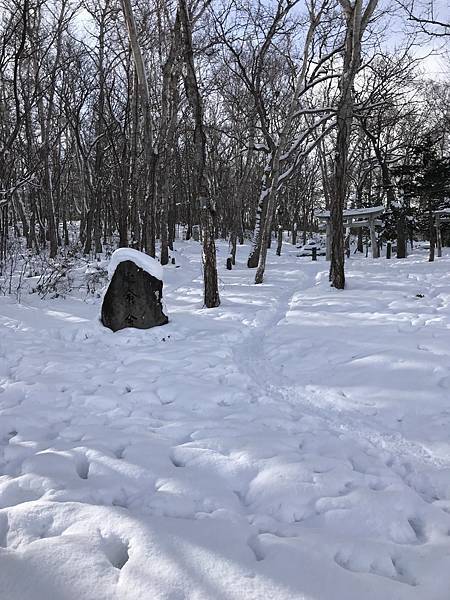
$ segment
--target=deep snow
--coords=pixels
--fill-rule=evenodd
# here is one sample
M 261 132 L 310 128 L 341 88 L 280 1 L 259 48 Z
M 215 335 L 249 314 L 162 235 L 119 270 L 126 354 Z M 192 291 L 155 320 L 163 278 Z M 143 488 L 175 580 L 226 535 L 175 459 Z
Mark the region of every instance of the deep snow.
M 115 250 L 112 255 L 108 265 L 108 277 L 111 279 L 114 274 L 117 267 L 121 262 L 131 261 L 150 275 L 160 280 L 163 280 L 163 268 L 158 261 L 146 254 L 137 250 L 130 248 L 120 248 Z
M 180 242 L 175 253 L 178 267 L 164 267 L 164 293 L 171 319 L 168 325 L 148 331 L 128 330 L 112 333 L 97 322 L 98 303 L 71 298 L 40 301 L 36 296 L 22 295 L 22 306 L 9 297 L 0 298 L 0 600 L 450 600 L 450 257 L 429 264 L 420 252 L 403 261 L 350 258 L 347 264 L 348 289 L 342 293 L 328 287 L 326 262 L 295 257 L 296 249 L 286 246 L 280 259 L 269 252 L 265 284 L 253 286 L 254 272 L 244 267 L 248 248 L 240 248 L 237 269 L 220 272 L 222 306 L 203 310 L 199 244 Z M 219 262 L 224 264 L 228 248 L 219 244 Z

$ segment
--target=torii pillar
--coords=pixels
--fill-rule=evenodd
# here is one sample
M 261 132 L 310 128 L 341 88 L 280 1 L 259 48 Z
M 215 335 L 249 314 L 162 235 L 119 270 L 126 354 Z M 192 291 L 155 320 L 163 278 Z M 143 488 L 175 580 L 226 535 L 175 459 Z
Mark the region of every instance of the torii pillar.
M 441 230 L 440 226 L 441 224 L 440 219 L 440 215 L 436 213 L 435 217 L 436 239 L 437 252 L 437 256 L 440 257 L 442 256 L 442 245 Z
M 379 258 L 379 251 L 378 244 L 376 236 L 375 227 L 375 221 L 374 217 L 369 217 L 368 222 L 369 220 L 369 226 L 371 242 L 372 250 L 372 257 L 375 258 Z

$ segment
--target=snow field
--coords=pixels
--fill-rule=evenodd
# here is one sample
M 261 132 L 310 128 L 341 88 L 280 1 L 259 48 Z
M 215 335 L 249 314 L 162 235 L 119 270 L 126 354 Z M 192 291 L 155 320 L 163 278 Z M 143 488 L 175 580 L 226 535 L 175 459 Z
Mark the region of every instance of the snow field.
M 285 247 L 282 258 L 269 254 L 265 284 L 253 286 L 254 273 L 244 267 L 248 248 L 240 248 L 237 269 L 220 272 L 222 305 L 216 310 L 201 309 L 202 289 L 199 244 L 180 242 L 176 249 L 177 265 L 164 267 L 165 294 L 170 324 L 147 331 L 127 329 L 114 334 L 97 323 L 98 305 L 75 298 L 43 301 L 28 295 L 20 306 L 8 298 L 0 298 L 0 598 L 11 600 L 262 600 L 449 600 L 450 587 L 450 257 L 429 264 L 421 252 L 404 261 L 351 258 L 348 262 L 348 289 L 342 293 L 328 287 L 326 262 L 295 258 L 296 249 Z M 225 263 L 226 244 L 219 246 L 219 262 Z

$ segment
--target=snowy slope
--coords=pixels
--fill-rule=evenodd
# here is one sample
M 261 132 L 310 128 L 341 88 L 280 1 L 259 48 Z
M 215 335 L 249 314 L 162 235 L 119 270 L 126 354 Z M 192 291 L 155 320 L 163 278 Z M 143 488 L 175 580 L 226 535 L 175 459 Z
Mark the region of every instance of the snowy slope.
M 348 289 L 342 293 L 328 287 L 326 262 L 295 258 L 296 249 L 287 248 L 281 259 L 269 253 L 266 284 L 253 286 L 253 272 L 244 267 L 248 248 L 240 248 L 237 269 L 222 272 L 221 308 L 202 310 L 201 265 L 198 243 L 178 243 L 177 265 L 164 268 L 164 292 L 172 322 L 151 331 L 127 330 L 113 333 L 97 324 L 98 305 L 75 299 L 42 300 L 26 295 L 20 307 L 8 298 L 0 298 L 0 600 L 449 600 L 450 585 L 450 257 L 429 264 L 421 253 L 402 261 L 351 259 L 348 263 Z M 227 248 L 219 246 L 219 261 L 224 264 Z

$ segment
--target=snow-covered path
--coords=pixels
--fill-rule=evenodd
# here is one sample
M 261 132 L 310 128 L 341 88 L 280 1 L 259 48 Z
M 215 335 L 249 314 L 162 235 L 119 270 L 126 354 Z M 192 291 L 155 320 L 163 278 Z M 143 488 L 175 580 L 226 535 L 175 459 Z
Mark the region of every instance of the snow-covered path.
M 241 249 L 239 266 L 231 272 L 222 271 L 222 307 L 212 310 L 200 309 L 202 293 L 198 245 L 180 242 L 176 253 L 179 267 L 166 267 L 165 295 L 171 321 L 167 326 L 147 331 L 125 330 L 114 334 L 95 323 L 99 306 L 72 299 L 46 301 L 27 296 L 20 307 L 8 298 L 0 298 L 0 599 L 17 600 L 363 600 L 449 600 L 450 592 L 450 257 L 430 265 L 423 254 L 412 255 L 407 261 L 351 259 L 348 265 L 348 288 L 344 293 L 328 288 L 326 263 L 298 259 L 289 247 L 281 258 L 270 255 L 265 285 L 252 286 L 252 273 L 244 267 L 247 248 Z M 227 250 L 221 245 L 221 264 Z

